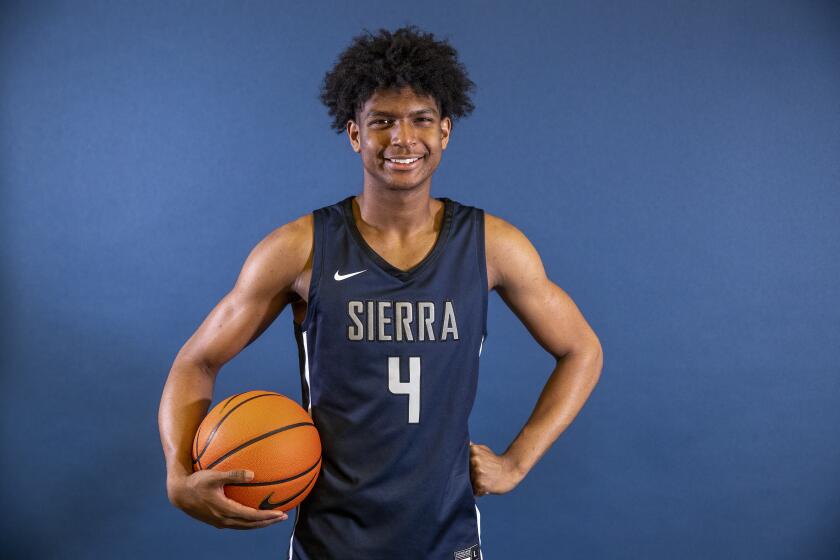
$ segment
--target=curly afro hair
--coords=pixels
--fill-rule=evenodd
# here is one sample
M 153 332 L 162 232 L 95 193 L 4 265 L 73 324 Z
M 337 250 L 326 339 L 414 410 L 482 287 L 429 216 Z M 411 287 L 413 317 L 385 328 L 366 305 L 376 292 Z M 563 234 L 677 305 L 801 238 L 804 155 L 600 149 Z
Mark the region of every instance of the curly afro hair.
M 345 131 L 348 120 L 356 120 L 356 114 L 377 89 L 400 89 L 408 85 L 419 95 L 429 95 L 439 103 L 441 117 L 449 117 L 453 120 L 469 115 L 475 108 L 469 96 L 475 85 L 468 77 L 466 69 L 457 58 L 457 51 L 445 40 L 435 40 L 433 34 L 422 32 L 412 24 L 392 32 L 381 28 L 376 36 L 367 31 L 353 39 L 352 43 L 339 57 L 335 65 L 325 76 L 321 87 L 320 100 L 326 105 L 333 120 L 331 127 L 339 134 Z

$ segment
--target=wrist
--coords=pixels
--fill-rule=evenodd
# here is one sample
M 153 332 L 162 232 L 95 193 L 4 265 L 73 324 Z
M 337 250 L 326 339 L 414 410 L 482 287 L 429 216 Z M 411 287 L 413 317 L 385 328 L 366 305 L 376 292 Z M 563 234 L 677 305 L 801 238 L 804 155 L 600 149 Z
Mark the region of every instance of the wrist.
M 502 456 L 508 465 L 508 470 L 515 479 L 518 484 L 527 474 L 527 470 L 517 457 L 509 452 L 505 452 Z
M 177 505 L 176 503 L 186 480 L 190 473 L 186 473 L 181 469 L 174 469 L 176 470 L 171 470 L 167 473 L 166 486 L 167 494 L 168 498 L 173 505 Z

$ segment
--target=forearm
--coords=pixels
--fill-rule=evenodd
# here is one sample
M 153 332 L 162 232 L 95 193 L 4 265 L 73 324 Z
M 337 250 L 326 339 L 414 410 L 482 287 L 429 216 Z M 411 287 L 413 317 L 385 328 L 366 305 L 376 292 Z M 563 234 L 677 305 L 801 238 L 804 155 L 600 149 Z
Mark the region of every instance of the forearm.
M 160 434 L 167 467 L 167 489 L 174 480 L 193 473 L 192 465 L 191 448 L 196 430 L 205 416 L 211 402 L 215 378 L 215 372 L 210 371 L 193 362 L 176 359 L 170 372 L 162 394 L 158 418 Z
M 527 474 L 576 417 L 591 393 L 599 378 L 602 366 L 602 358 L 600 347 L 588 351 L 572 352 L 559 359 L 539 398 L 534 410 L 523 428 L 504 454 L 512 463 L 521 479 Z

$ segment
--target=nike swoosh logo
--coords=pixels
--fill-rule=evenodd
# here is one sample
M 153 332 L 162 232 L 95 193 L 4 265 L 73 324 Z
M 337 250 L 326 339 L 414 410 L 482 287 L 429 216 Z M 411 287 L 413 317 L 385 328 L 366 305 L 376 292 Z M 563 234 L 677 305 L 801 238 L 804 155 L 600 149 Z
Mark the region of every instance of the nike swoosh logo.
M 270 510 L 289 503 L 305 492 L 307 492 L 314 483 L 318 477 L 317 476 L 313 476 L 304 488 L 299 491 L 285 500 L 275 502 L 271 502 L 270 498 L 272 497 L 273 491 L 268 494 L 262 501 L 259 506 L 259 510 Z M 314 468 L 314 466 L 307 470 L 306 472 Z M 314 465 L 317 466 L 321 459 Z
M 362 273 L 366 271 L 366 269 L 364 269 L 364 270 L 356 272 L 343 275 L 339 274 L 338 270 L 337 269 L 333 278 L 337 281 L 341 281 L 343 280 Z
M 274 492 L 272 492 L 264 498 L 260 504 L 259 507 L 260 510 L 271 510 L 276 508 L 289 502 L 300 494 L 299 493 L 289 499 L 277 502 L 271 502 L 270 499 Z

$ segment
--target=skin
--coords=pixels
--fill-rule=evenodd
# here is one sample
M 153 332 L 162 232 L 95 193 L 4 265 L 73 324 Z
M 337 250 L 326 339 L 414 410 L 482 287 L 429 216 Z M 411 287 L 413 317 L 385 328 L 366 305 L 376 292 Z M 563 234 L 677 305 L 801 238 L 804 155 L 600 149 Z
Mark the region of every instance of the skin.
M 247 480 L 247 472 L 191 471 L 190 446 L 197 428 L 210 406 L 215 379 L 221 367 L 257 338 L 289 304 L 298 324 L 305 316 L 312 265 L 313 220 L 310 213 L 271 232 L 251 250 L 234 285 L 181 348 L 172 365 L 160 402 L 159 425 L 167 466 L 167 490 L 170 501 L 190 515 L 219 528 L 254 529 L 287 519 L 284 513 L 247 508 L 225 497 L 222 489 L 225 483 Z M 543 348 L 557 361 L 526 424 L 505 452 L 498 455 L 485 445 L 470 443 L 470 473 L 474 495 L 503 494 L 515 488 L 577 415 L 597 383 L 603 365 L 600 342 L 570 297 L 547 277 L 536 249 L 518 229 L 502 219 L 485 212 L 485 243 L 489 290 L 495 290 Z M 422 260 L 434 244 L 442 224 L 442 202 L 430 196 L 431 180 L 449 141 L 453 125 L 433 99 L 405 89 L 376 92 L 347 124 L 347 135 L 351 148 L 360 155 L 363 169 L 363 192 L 354 198 L 353 209 L 358 228 L 369 245 L 390 264 L 405 270 Z M 422 154 L 420 165 L 409 171 L 395 170 L 385 158 Z

